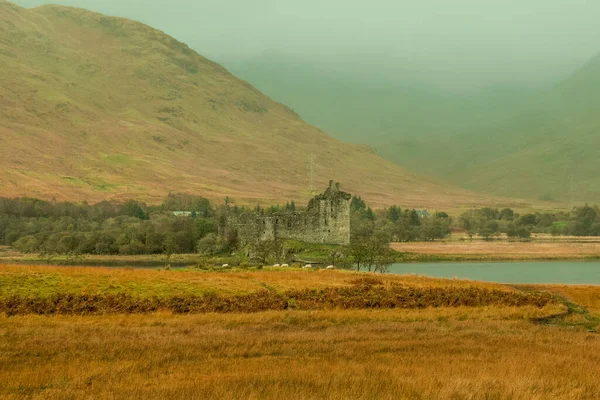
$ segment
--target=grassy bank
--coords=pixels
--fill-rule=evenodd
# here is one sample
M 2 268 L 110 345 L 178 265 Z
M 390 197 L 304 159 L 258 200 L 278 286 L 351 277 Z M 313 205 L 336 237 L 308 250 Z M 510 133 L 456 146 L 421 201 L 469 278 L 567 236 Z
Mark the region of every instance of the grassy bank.
M 373 277 L 374 282 L 382 282 L 384 286 L 399 285 L 416 288 L 469 288 L 473 287 L 495 290 L 515 291 L 515 289 L 500 284 L 428 278 L 411 275 L 406 276 L 369 274 L 346 271 L 307 270 L 287 268 L 265 268 L 259 271 L 216 272 L 192 270 L 169 270 L 110 268 L 0 265 L 0 297 L 34 295 L 44 297 L 60 293 L 79 294 L 128 294 L 139 297 L 201 296 L 206 294 L 227 295 L 249 294 L 262 290 L 268 290 L 280 294 L 290 291 L 298 291 L 307 289 L 352 288 L 365 277 Z
M 503 285 L 405 276 L 385 276 L 344 271 L 316 271 L 275 269 L 250 272 L 208 272 L 192 270 L 169 271 L 92 268 L 17 266 L 0 266 L 0 312 L 9 315 L 42 314 L 46 315 L 63 314 L 89 315 L 119 313 L 144 313 L 167 311 L 174 313 L 242 312 L 280 311 L 294 309 L 303 310 L 346 309 L 417 309 L 446 307 L 531 306 L 542 308 L 556 303 L 556 299 L 547 293 L 525 292 Z
M 497 241 L 437 241 L 429 242 L 393 243 L 391 247 L 399 253 L 399 260 L 406 262 L 457 261 L 490 261 L 513 260 L 585 260 L 600 259 L 600 243 L 584 241 L 580 242 L 551 242 L 547 241 L 519 242 Z
M 177 314 L 200 313 L 243 313 L 269 311 L 282 311 L 291 309 L 306 310 L 340 309 L 417 309 L 446 307 L 531 306 L 542 308 L 556 301 L 547 293 L 526 294 L 522 293 L 473 287 L 467 288 L 418 288 L 396 285 L 385 286 L 381 283 L 364 283 L 359 281 L 349 288 L 338 288 L 290 290 L 283 293 L 267 290 L 261 290 L 250 294 L 227 296 L 212 293 L 199 296 L 195 295 L 162 297 L 155 296 L 143 297 L 124 294 L 83 294 L 59 293 L 45 297 L 28 295 L 15 295 L 0 298 L 0 312 L 9 316 L 33 314 L 52 315 L 88 315 L 122 313 L 130 314 L 168 311 Z
M 450 240 L 425 242 L 392 243 L 391 247 L 396 251 L 396 262 L 477 261 L 500 261 L 569 260 L 600 260 L 600 243 L 592 240 L 598 238 L 582 238 L 578 241 L 571 237 L 561 240 L 551 240 L 552 238 L 545 237 L 529 242 L 510 242 L 506 240 L 490 241 L 477 240 L 469 241 Z M 58 265 L 135 266 L 198 266 L 212 267 L 227 264 L 233 266 L 260 266 L 252 264 L 242 257 L 234 256 L 205 256 L 197 254 L 174 254 L 169 257 L 162 255 L 82 255 L 78 256 L 54 255 L 50 257 L 38 254 L 22 254 L 8 247 L 0 247 L 0 263 L 20 263 Z M 326 266 L 331 263 L 329 255 L 336 246 L 328 245 L 313 245 L 290 241 L 289 246 L 294 249 L 298 267 L 305 261 L 318 262 Z

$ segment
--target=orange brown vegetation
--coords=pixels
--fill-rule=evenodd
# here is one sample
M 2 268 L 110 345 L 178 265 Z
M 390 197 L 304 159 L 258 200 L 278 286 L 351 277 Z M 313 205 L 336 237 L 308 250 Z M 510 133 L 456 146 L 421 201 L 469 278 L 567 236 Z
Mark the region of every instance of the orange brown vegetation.
M 521 319 L 526 315 L 535 315 L 537 309 L 478 308 L 392 311 L 327 311 L 309 312 L 293 311 L 250 314 L 212 314 L 185 316 L 166 314 L 105 316 L 101 317 L 0 317 L 0 398 L 119 399 L 211 398 L 216 399 L 248 398 L 252 399 L 313 398 L 345 399 L 349 398 L 374 399 L 473 399 L 478 398 L 547 399 L 595 399 L 600 391 L 600 336 L 563 328 L 535 325 Z
M 311 271 L 292 269 L 276 269 L 248 272 L 210 272 L 189 270 L 179 271 L 144 269 L 39 266 L 19 265 L 0 265 L 0 296 L 37 294 L 48 295 L 59 293 L 91 294 L 96 293 L 129 293 L 141 296 L 163 296 L 217 293 L 226 295 L 245 294 L 267 289 L 282 292 L 290 290 L 317 289 L 353 286 L 364 281 L 364 276 L 375 276 L 379 280 L 388 284 L 396 283 L 416 287 L 471 287 L 475 285 L 480 288 L 512 290 L 502 285 L 491 283 L 476 283 L 460 280 L 451 280 L 413 276 L 385 275 L 366 274 L 349 271 L 333 271 L 319 270 Z
M 575 327 L 535 324 L 530 321 L 565 312 L 565 305 L 556 302 L 515 304 L 502 302 L 466 306 L 381 309 L 344 309 L 343 304 L 322 310 L 322 299 L 352 298 L 356 301 L 372 300 L 396 289 L 420 293 L 453 293 L 462 302 L 471 293 L 495 294 L 506 299 L 525 298 L 523 293 L 542 290 L 569 296 L 592 307 L 600 291 L 599 287 L 531 286 L 521 288 L 498 284 L 425 278 L 413 276 L 391 276 L 339 271 L 272 270 L 245 272 L 170 271 L 1 265 L 0 270 L 0 300 L 11 296 L 50 298 L 58 293 L 70 293 L 72 297 L 92 295 L 130 296 L 144 300 L 208 295 L 214 298 L 232 298 L 260 293 L 268 299 L 295 292 L 299 303 L 282 310 L 247 313 L 225 313 L 177 314 L 177 310 L 131 315 L 126 309 L 111 315 L 0 315 L 0 398 L 123 399 L 202 398 L 226 399 L 237 398 L 264 399 L 296 398 L 365 399 L 430 398 L 453 399 L 495 398 L 532 399 L 593 399 L 600 391 L 600 336 Z
M 438 241 L 434 242 L 393 243 L 392 247 L 395 251 L 427 255 L 462 256 L 466 259 L 513 259 L 517 260 L 538 259 L 579 259 L 600 257 L 600 243 L 582 242 L 534 242 L 480 241 Z
M 253 312 L 294 309 L 312 310 L 327 309 L 360 309 L 483 306 L 532 306 L 543 307 L 554 301 L 549 294 L 527 294 L 500 286 L 486 287 L 466 282 L 459 284 L 449 281 L 410 277 L 380 277 L 333 271 L 314 272 L 296 271 L 283 271 L 236 273 L 218 273 L 155 271 L 130 271 L 88 268 L 15 267 L 5 266 L 0 268 L 0 312 L 8 315 L 31 314 L 72 314 L 143 313 L 167 310 L 176 313 L 235 312 Z M 177 292 L 179 283 L 184 283 L 186 292 Z M 224 288 L 234 288 L 241 293 L 224 292 Z M 287 277 L 294 277 L 297 282 L 288 283 Z M 166 283 L 163 277 L 170 278 L 170 284 Z
M 160 311 L 170 311 L 176 314 L 218 312 L 222 313 L 243 312 L 280 311 L 291 309 L 310 310 L 333 309 L 408 309 L 452 307 L 512 306 L 516 307 L 531 306 L 543 307 L 553 302 L 552 296 L 546 293 L 540 294 L 529 294 L 472 287 L 468 288 L 415 288 L 393 285 L 389 287 L 364 285 L 350 288 L 339 288 L 292 290 L 280 294 L 266 290 L 262 290 L 251 294 L 232 296 L 225 296 L 213 294 L 165 297 L 138 297 L 125 294 L 83 294 L 59 293 L 48 297 L 12 296 L 0 298 L 0 312 L 9 316 L 31 314 L 42 314 L 46 315 L 63 314 L 85 315 L 119 313 L 144 313 Z
M 597 286 L 575 285 L 537 285 L 534 287 L 538 290 L 543 290 L 561 295 L 570 301 L 585 308 L 591 313 L 599 318 L 600 318 L 600 288 Z

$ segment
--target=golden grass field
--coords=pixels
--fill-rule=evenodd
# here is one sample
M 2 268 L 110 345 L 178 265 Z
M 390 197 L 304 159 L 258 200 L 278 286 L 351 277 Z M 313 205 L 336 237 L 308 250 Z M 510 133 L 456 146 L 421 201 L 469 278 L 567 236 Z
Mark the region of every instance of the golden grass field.
M 46 295 L 58 292 L 81 293 L 115 293 L 124 292 L 142 295 L 185 295 L 209 292 L 216 292 L 224 294 L 236 294 L 249 293 L 266 288 L 270 288 L 279 292 L 292 289 L 299 290 L 309 288 L 319 289 L 329 287 L 350 287 L 352 279 L 366 275 L 353 272 L 320 270 L 310 271 L 292 269 L 270 268 L 263 271 L 245 272 L 214 272 L 172 271 L 152 269 L 143 269 L 35 266 L 5 265 L 0 264 L 0 297 L 16 294 L 25 295 L 32 293 Z M 450 280 L 410 276 L 386 275 L 384 281 L 389 282 L 403 283 L 412 287 L 464 287 L 473 286 L 471 282 L 460 280 Z M 477 286 L 491 289 L 496 288 L 512 290 L 501 285 L 481 282 Z
M 247 315 L 204 315 L 180 316 L 156 314 L 139 316 L 81 317 L 47 317 L 31 316 L 0 320 L 3 339 L 0 343 L 0 392 L 4 398 L 53 398 L 68 399 L 91 398 L 164 399 L 168 398 L 277 399 L 287 398 L 374 399 L 423 398 L 471 399 L 492 398 L 538 399 L 595 399 L 600 391 L 600 341 L 597 336 L 578 331 L 535 325 L 521 319 L 524 310 L 479 310 L 373 311 L 270 312 Z
M 600 391 L 600 335 L 589 333 L 576 321 L 583 316 L 569 316 L 553 325 L 534 323 L 530 320 L 563 312 L 567 307 L 558 302 L 541 307 L 453 307 L 414 309 L 347 310 L 333 309 L 314 311 L 292 310 L 249 313 L 180 315 L 166 312 L 83 316 L 0 315 L 0 399 L 77 399 L 81 398 L 124 399 L 210 398 L 291 399 L 434 399 L 596 399 Z M 600 326 L 600 286 L 507 286 L 498 284 L 406 276 L 369 275 L 343 271 L 268 270 L 249 272 L 211 272 L 17 266 L 4 265 L 0 267 L 0 298 L 26 292 L 31 296 L 51 294 L 51 289 L 74 292 L 119 291 L 141 295 L 212 292 L 230 294 L 248 293 L 268 287 L 275 291 L 350 286 L 355 279 L 373 277 L 387 284 L 401 284 L 411 287 L 483 287 L 507 292 L 541 290 L 559 294 L 589 311 L 589 318 Z
M 578 242 L 556 241 L 511 242 L 505 241 L 490 241 L 476 240 L 474 241 L 446 241 L 424 242 L 392 243 L 392 247 L 395 251 L 412 253 L 419 255 L 441 256 L 468 259 L 510 260 L 551 259 L 575 259 L 600 258 L 600 243 L 588 241 Z

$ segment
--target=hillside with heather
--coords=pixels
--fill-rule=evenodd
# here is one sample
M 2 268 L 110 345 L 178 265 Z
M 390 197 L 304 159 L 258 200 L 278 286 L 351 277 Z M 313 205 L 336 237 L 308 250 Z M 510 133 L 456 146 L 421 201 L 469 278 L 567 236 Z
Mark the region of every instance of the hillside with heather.
M 309 161 L 312 157 L 317 190 L 332 179 L 342 182 L 346 190 L 360 194 L 374 205 L 393 204 L 446 207 L 491 203 L 496 200 L 447 186 L 412 174 L 375 154 L 369 147 L 342 143 L 306 123 L 291 109 L 270 99 L 217 64 L 199 55 L 183 44 L 155 29 L 130 20 L 105 16 L 80 9 L 57 6 L 44 6 L 28 10 L 2 0 L 0 4 L 0 159 L 0 192 L 2 196 L 23 196 L 92 201 L 133 198 L 153 202 L 172 192 L 186 192 L 217 199 L 229 196 L 241 202 L 275 202 L 293 198 L 299 200 L 309 199 Z

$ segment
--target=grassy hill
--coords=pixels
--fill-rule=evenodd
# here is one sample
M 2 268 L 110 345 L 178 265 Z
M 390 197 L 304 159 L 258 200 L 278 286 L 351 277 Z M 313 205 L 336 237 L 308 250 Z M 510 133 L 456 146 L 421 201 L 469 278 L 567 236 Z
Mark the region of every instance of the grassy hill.
M 495 203 L 499 200 L 450 187 L 412 174 L 375 154 L 369 147 L 342 143 L 306 123 L 291 109 L 272 100 L 247 83 L 236 78 L 219 65 L 204 58 L 174 39 L 148 26 L 129 20 L 104 16 L 81 9 L 53 6 L 25 9 L 0 0 L 0 180 L 0 196 L 26 195 L 35 197 L 93 201 L 134 198 L 152 202 L 172 191 L 188 192 L 216 199 L 230 196 L 243 203 L 308 199 L 308 159 L 314 155 L 318 189 L 330 179 L 341 181 L 347 191 L 360 194 L 373 205 L 400 204 L 404 206 L 445 208 Z

